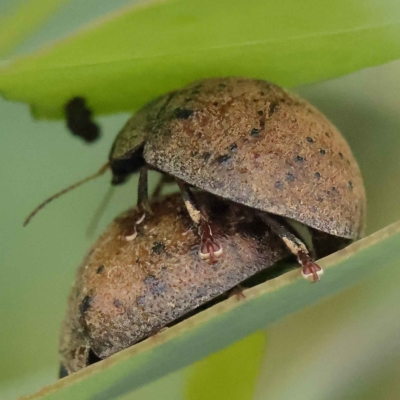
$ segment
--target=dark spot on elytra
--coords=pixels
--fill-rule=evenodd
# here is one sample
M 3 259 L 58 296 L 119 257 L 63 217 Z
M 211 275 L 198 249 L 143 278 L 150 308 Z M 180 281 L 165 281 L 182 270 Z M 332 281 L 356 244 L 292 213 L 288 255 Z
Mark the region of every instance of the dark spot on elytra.
M 90 296 L 85 296 L 80 305 L 79 306 L 79 310 L 81 314 L 83 314 L 87 312 L 90 308 L 91 307 L 92 297 Z
M 336 187 L 332 187 L 331 189 L 334 193 L 335 192 L 337 191 Z
M 152 252 L 157 254 L 159 255 L 163 253 L 165 249 L 165 244 L 161 242 L 156 242 L 153 244 L 152 251 Z
M 338 154 L 339 154 L 340 158 L 344 159 L 343 158 L 343 155 L 340 151 Z
M 150 275 L 146 276 L 144 280 L 142 281 L 146 284 L 148 284 L 157 280 L 158 279 L 153 276 L 153 275 Z
M 315 176 L 316 179 L 320 179 L 321 178 L 321 174 L 318 172 L 316 172 L 314 176 Z
M 117 299 L 114 299 L 113 303 L 116 308 L 120 308 L 122 305 L 121 301 Z
M 322 202 L 323 200 L 323 198 L 322 197 L 318 197 L 317 200 L 318 202 Z
M 263 96 L 266 94 L 262 91 L 258 93 L 262 96 Z
M 314 139 L 310 137 L 306 137 L 306 140 L 311 143 L 314 143 Z
M 296 162 L 303 162 L 304 160 L 305 159 L 301 156 L 296 156 Z
M 204 154 L 203 152 L 202 158 L 206 161 L 208 161 L 210 158 L 211 157 L 211 153 L 209 152 L 205 152 Z
M 236 153 L 237 149 L 237 147 L 238 147 L 236 143 L 232 143 L 229 147 L 229 149 L 232 153 Z
M 223 154 L 225 155 L 218 156 L 215 161 L 221 164 L 224 164 L 228 162 L 231 158 L 231 156 L 227 154 Z
M 174 115 L 177 119 L 181 119 L 185 120 L 189 118 L 194 112 L 193 110 L 181 108 L 176 108 L 174 111 Z
M 319 151 L 321 155 L 325 155 L 326 154 L 326 150 L 322 149 L 319 150 Z
M 349 181 L 348 184 L 349 189 L 353 190 L 351 189 L 353 189 L 353 185 L 352 181 Z
M 103 266 L 105 265 L 100 265 L 97 269 L 96 273 L 98 274 L 102 273 L 105 267 Z
M 293 182 L 295 180 L 295 176 L 291 173 L 287 173 L 285 179 L 288 182 Z
M 253 128 L 250 133 L 251 136 L 254 137 L 258 137 L 259 135 L 259 131 L 260 133 L 259 129 L 255 128 Z
M 165 292 L 167 288 L 167 284 L 164 282 L 151 275 L 148 275 L 144 280 L 144 282 L 149 289 L 152 294 L 156 296 L 165 293 Z
M 260 116 L 261 116 L 265 113 L 261 110 L 260 110 L 256 112 L 258 113 L 257 114 Z
M 214 106 L 218 106 L 220 104 L 216 101 L 214 102 L 213 103 Z
M 136 302 L 138 306 L 144 306 L 146 301 L 145 298 L 145 296 L 139 296 L 136 298 Z
M 274 102 L 270 103 L 268 111 L 268 117 L 270 117 L 275 113 L 279 106 L 278 102 Z
M 276 181 L 278 182 L 275 182 L 274 187 L 275 185 L 275 188 L 282 190 L 284 188 L 284 184 L 280 181 Z
M 329 139 L 331 136 L 331 134 L 329 132 L 325 132 L 325 137 L 326 135 Z

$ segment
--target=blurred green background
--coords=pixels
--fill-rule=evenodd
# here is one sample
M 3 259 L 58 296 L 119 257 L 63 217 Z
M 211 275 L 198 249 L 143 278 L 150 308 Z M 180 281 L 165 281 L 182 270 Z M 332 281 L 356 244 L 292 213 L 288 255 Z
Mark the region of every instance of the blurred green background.
M 66 300 L 76 269 L 90 245 L 108 222 L 121 211 L 133 205 L 136 197 L 134 180 L 123 187 L 117 188 L 99 223 L 94 236 L 88 237 L 87 232 L 96 211 L 109 187 L 110 175 L 103 177 L 60 199 L 46 209 L 26 228 L 22 229 L 22 221 L 32 208 L 52 193 L 96 171 L 105 161 L 115 134 L 130 115 L 122 114 L 97 118 L 104 132 L 101 140 L 93 145 L 87 145 L 67 132 L 64 122 L 35 121 L 30 117 L 28 106 L 0 100 L 1 219 L 0 258 L 0 398 L 6 400 L 35 391 L 44 385 L 55 381 L 58 369 L 57 346 L 59 327 L 64 315 Z M 400 395 L 400 312 L 399 269 L 394 276 L 380 271 L 377 264 L 376 274 L 357 286 L 287 318 L 270 329 L 267 336 L 268 344 L 255 397 L 261 399 L 398 399 Z M 400 61 L 383 66 L 364 70 L 342 78 L 306 87 L 296 88 L 297 92 L 321 109 L 340 129 L 349 141 L 364 175 L 368 199 L 368 233 L 373 232 L 399 219 L 400 171 Z M 87 21 L 132 1 L 74 0 L 60 3 L 59 10 L 42 22 L 13 51 L 14 55 L 34 50 L 46 42 L 66 35 Z M 193 366 L 160 380 L 128 397 L 141 399 L 168 398 L 174 399 L 185 398 L 187 378 L 192 374 Z M 5 15 L 24 2 L 17 0 L 0 2 L 0 15 Z

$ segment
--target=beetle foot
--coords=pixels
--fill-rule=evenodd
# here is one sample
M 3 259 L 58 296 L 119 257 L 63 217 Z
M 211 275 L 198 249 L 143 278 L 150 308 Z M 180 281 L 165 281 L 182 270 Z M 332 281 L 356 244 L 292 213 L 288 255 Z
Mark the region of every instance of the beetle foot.
M 200 249 L 199 254 L 201 259 L 206 260 L 211 264 L 215 264 L 217 262 L 217 258 L 221 256 L 223 252 L 222 246 L 215 240 L 212 231 L 211 226 L 206 222 L 202 222 L 199 228 L 199 232 L 201 239 Z
M 137 220 L 135 222 L 132 233 L 125 234 L 124 238 L 125 238 L 126 241 L 132 241 L 136 239 L 138 233 L 137 230 L 137 225 L 141 224 L 144 220 L 146 216 L 146 213 L 142 213 L 144 214 Z
M 313 283 L 314 283 L 320 280 L 321 275 L 323 274 L 323 270 L 319 265 L 312 261 L 311 257 L 309 255 L 302 251 L 301 250 L 298 254 L 298 260 L 299 262 L 302 266 L 302 274 L 303 278 L 309 280 Z

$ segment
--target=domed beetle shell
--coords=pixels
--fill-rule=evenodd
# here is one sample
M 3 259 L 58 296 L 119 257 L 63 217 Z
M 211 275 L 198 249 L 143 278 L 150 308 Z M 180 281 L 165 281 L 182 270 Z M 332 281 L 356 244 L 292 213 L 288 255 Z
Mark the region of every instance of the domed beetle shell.
M 137 237 L 133 240 L 128 240 L 141 213 L 138 209 L 130 210 L 115 220 L 98 240 L 91 250 L 78 271 L 75 283 L 69 298 L 67 316 L 63 324 L 60 340 L 60 352 L 63 369 L 69 373 L 75 372 L 91 363 L 93 359 L 104 358 L 154 334 L 162 328 L 191 313 L 199 307 L 225 293 L 256 273 L 291 255 L 280 239 L 257 217 L 252 209 L 223 200 L 207 193 L 201 193 L 199 197 L 213 223 L 214 235 L 228 251 L 216 265 L 210 265 L 197 256 L 198 238 L 181 197 L 177 194 L 152 202 L 153 215 L 148 216 L 137 228 Z
M 316 108 L 298 97 L 271 83 L 259 80 L 232 78 L 219 79 L 208 79 L 194 83 L 181 90 L 166 96 L 164 105 L 153 124 L 149 126 L 144 149 L 144 159 L 150 165 L 196 187 L 251 207 L 290 218 L 333 235 L 354 239 L 358 238 L 363 228 L 365 205 L 365 193 L 360 171 L 348 145 L 340 133 Z
M 241 78 L 217 78 L 198 81 L 182 89 L 162 96 L 134 115 L 117 137 L 110 155 L 110 163 L 114 177 L 114 183 L 121 182 L 142 163 L 177 178 L 189 212 L 194 222 L 200 224 L 200 209 L 190 197 L 188 191 L 190 185 L 231 200 L 265 212 L 292 219 L 325 233 L 351 240 L 359 238 L 363 233 L 366 205 L 364 187 L 359 169 L 348 145 L 337 129 L 312 105 L 276 85 L 265 81 Z M 299 253 L 305 253 L 309 260 L 304 244 L 292 238 L 288 241 L 286 233 L 275 222 L 274 229 L 297 255 L 300 263 L 305 265 Z M 200 245 L 212 250 L 219 249 L 218 244 L 205 246 L 203 237 Z M 121 171 L 118 167 L 122 159 L 126 168 Z M 139 189 L 139 204 L 145 191 Z M 265 219 L 274 224 L 272 218 L 264 215 Z

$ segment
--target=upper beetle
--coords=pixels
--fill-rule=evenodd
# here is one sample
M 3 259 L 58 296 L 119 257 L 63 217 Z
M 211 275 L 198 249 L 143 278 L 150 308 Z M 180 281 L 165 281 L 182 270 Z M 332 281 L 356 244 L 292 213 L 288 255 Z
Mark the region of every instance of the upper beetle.
M 360 171 L 348 145 L 340 133 L 324 115 L 306 101 L 267 81 L 242 78 L 215 78 L 197 81 L 182 89 L 168 93 L 149 103 L 132 116 L 117 136 L 110 153 L 108 163 L 97 173 L 51 197 L 30 214 L 26 222 L 42 207 L 56 197 L 111 168 L 114 185 L 125 182 L 128 176 L 139 170 L 138 207 L 144 212 L 152 213 L 148 203 L 147 176 L 149 168 L 165 173 L 161 184 L 172 177 L 177 181 L 192 221 L 198 226 L 201 239 L 199 256 L 214 263 L 223 252 L 223 248 L 213 235 L 213 222 L 202 209 L 191 186 L 258 210 L 258 215 L 284 242 L 301 264 L 303 277 L 317 281 L 323 270 L 313 262 L 308 248 L 289 227 L 283 217 L 302 223 L 311 229 L 311 235 L 319 250 L 315 255 L 322 256 L 336 250 L 344 244 L 361 236 L 364 228 L 366 206 L 365 193 Z
M 316 230 L 313 236 L 327 234 L 344 239 L 340 243 L 356 239 L 362 235 L 366 209 L 364 188 L 359 168 L 346 141 L 330 121 L 308 102 L 272 83 L 260 80 L 240 78 L 217 78 L 197 81 L 184 88 L 160 97 L 137 112 L 127 123 L 117 136 L 109 156 L 109 161 L 113 175 L 113 184 L 123 183 L 129 175 L 140 169 L 138 204 L 145 210 L 149 210 L 147 199 L 147 172 L 149 168 L 164 172 L 176 179 L 184 198 L 190 217 L 199 228 L 201 239 L 200 256 L 213 262 L 223 251 L 222 246 L 213 238 L 212 223 L 202 210 L 190 188 L 192 186 L 259 210 L 259 215 L 283 240 L 302 266 L 303 276 L 316 281 L 322 269 L 314 263 L 304 243 L 288 229 L 281 217 L 290 218 Z

